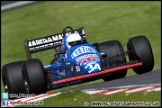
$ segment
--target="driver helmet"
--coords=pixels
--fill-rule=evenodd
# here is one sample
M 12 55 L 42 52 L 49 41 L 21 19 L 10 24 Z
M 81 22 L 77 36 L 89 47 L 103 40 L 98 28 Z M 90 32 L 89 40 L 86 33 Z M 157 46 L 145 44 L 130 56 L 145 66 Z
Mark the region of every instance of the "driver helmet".
M 81 36 L 77 33 L 72 33 L 74 34 L 70 34 L 67 38 L 66 42 L 68 50 L 71 46 L 78 44 L 79 44 L 83 41 L 82 40 Z

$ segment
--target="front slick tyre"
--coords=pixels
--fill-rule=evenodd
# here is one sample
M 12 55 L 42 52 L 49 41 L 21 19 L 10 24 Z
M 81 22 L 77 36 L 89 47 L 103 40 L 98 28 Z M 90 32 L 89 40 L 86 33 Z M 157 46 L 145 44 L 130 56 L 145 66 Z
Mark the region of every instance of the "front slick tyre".
M 127 44 L 127 48 L 130 52 L 131 50 L 131 53 L 129 53 L 129 57 L 130 61 L 139 60 L 141 61 L 143 65 L 142 66 L 133 68 L 134 72 L 138 74 L 140 74 L 151 71 L 153 69 L 154 65 L 154 59 L 152 50 L 149 40 L 145 37 L 147 36 L 140 35 L 142 36 L 137 36 L 129 39 Z

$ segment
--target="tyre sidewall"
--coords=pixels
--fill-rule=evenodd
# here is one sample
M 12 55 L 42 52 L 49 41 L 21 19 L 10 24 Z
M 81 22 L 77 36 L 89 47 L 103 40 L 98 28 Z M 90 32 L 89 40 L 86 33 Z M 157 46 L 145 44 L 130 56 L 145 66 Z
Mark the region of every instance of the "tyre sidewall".
M 45 72 L 43 68 L 43 65 L 39 59 L 32 59 L 25 61 L 25 62 L 23 66 L 23 70 L 25 78 L 26 76 L 25 80 L 26 79 L 28 84 L 27 85 L 29 88 L 28 87 L 29 91 L 27 92 L 36 94 L 45 93 L 46 93 L 47 89 L 47 83 L 46 76 Z

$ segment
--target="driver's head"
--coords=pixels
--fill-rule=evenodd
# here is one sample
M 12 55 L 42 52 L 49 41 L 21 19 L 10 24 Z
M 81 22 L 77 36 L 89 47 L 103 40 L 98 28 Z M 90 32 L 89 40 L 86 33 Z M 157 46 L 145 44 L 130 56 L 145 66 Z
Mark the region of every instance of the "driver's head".
M 83 41 L 82 40 L 81 36 L 77 33 L 72 33 L 74 34 L 70 34 L 67 38 L 66 42 L 68 50 L 71 46 L 78 44 L 79 44 Z

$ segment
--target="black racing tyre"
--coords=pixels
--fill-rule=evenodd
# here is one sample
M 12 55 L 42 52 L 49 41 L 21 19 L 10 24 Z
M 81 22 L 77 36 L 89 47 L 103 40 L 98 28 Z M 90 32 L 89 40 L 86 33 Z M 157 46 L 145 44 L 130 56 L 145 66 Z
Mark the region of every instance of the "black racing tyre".
M 4 86 L 5 92 L 8 92 L 9 98 L 9 99 L 13 99 L 17 97 L 10 97 L 11 95 L 15 95 L 20 96 L 20 94 L 24 94 L 26 93 L 25 88 L 23 77 L 22 70 L 22 66 L 24 62 L 25 61 L 18 61 L 14 62 L 7 64 L 2 67 L 2 77 Z
M 100 43 L 99 42 L 98 49 L 99 47 L 99 52 L 107 52 L 108 56 L 108 59 L 121 54 L 123 53 L 124 55 L 124 51 L 123 48 L 121 44 L 118 40 L 110 40 L 112 41 L 108 41 Z M 127 69 L 125 70 L 119 71 L 111 73 L 109 73 L 103 76 L 103 80 L 106 81 L 107 81 L 119 78 L 125 77 L 127 73 Z M 126 63 L 126 57 L 121 55 L 122 56 L 119 56 L 115 58 L 108 60 L 111 67 L 112 66 L 113 66 L 121 64 Z M 105 63 L 106 65 L 106 60 L 102 60 L 101 58 L 102 69 L 104 68 L 108 68 L 107 64 L 106 66 Z
M 152 50 L 149 40 L 145 37 L 147 36 L 142 35 L 140 36 L 136 36 L 132 38 L 129 39 L 127 45 L 128 52 L 129 51 L 131 51 L 131 53 L 129 53 L 129 60 L 132 61 L 137 60 L 141 60 L 143 64 L 142 66 L 133 68 L 134 72 L 138 74 L 140 74 L 151 71 L 153 69 L 154 65 L 154 59 Z
M 43 66 L 42 62 L 38 59 L 30 59 L 26 61 L 25 60 L 23 67 L 23 72 L 24 80 L 26 88 L 26 92 L 29 94 L 33 94 L 38 95 L 36 94 L 46 93 L 47 91 L 47 79 Z

